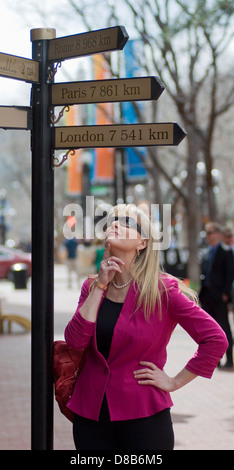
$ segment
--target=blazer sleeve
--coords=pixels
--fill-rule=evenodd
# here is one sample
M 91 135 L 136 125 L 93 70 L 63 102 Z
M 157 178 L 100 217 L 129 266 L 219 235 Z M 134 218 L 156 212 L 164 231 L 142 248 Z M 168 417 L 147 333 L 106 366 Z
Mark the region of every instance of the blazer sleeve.
M 75 314 L 69 322 L 65 330 L 65 340 L 69 346 L 75 349 L 80 349 L 87 348 L 89 345 L 93 336 L 95 330 L 96 324 L 88 321 L 82 317 L 80 313 L 80 309 L 83 304 L 87 298 L 89 294 L 89 280 L 87 279 L 82 286 L 81 292 L 78 304 Z
M 198 305 L 181 292 L 176 281 L 175 280 L 169 290 L 169 311 L 176 323 L 181 325 L 198 345 L 198 348 L 193 357 L 188 362 L 185 367 L 193 373 L 210 379 L 220 360 L 223 356 L 228 346 L 228 342 L 225 333 L 213 318 Z

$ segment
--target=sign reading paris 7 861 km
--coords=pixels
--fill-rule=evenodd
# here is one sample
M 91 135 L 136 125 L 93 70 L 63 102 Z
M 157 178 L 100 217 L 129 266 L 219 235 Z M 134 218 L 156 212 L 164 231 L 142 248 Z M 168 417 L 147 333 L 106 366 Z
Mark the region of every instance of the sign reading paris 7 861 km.
M 52 84 L 51 94 L 52 96 L 51 100 L 53 105 L 65 105 L 88 103 L 96 103 L 128 101 L 134 101 L 158 99 L 164 89 L 164 87 L 158 77 L 148 77 L 102 80 L 61 83 Z

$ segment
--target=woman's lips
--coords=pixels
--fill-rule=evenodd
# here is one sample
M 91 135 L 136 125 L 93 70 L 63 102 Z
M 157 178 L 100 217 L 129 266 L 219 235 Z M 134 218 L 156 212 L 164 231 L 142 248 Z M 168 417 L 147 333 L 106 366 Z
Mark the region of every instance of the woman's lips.
M 118 236 L 119 235 L 118 231 L 110 230 L 107 235 L 108 236 L 113 235 L 117 235 Z

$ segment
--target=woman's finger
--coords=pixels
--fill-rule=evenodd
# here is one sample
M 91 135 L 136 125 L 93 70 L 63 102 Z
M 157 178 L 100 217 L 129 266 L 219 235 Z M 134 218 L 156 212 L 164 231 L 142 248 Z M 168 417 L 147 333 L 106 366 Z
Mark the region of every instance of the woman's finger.
M 108 242 L 105 246 L 105 248 L 103 256 L 103 260 L 107 259 L 109 257 L 110 251 L 110 245 Z
M 117 271 L 121 273 L 122 273 L 122 271 L 120 267 L 117 263 L 112 263 L 111 265 L 105 266 L 104 270 L 105 269 L 107 271 Z
M 152 374 L 152 370 L 150 369 L 141 369 L 134 371 L 134 374 L 139 376 L 140 375 L 145 375 L 143 374 L 148 373 L 151 372 Z
M 159 368 L 154 364 L 154 363 L 146 361 L 140 361 L 140 364 L 150 368 L 154 370 Z
M 138 380 L 146 380 L 146 379 L 150 380 L 154 380 L 154 379 L 153 375 L 149 373 L 144 373 L 146 374 L 136 375 L 135 374 L 135 379 Z
M 139 379 L 138 384 L 145 385 L 152 385 L 152 380 L 140 380 Z
M 115 262 L 123 265 L 125 264 L 124 261 L 117 257 L 113 256 L 112 256 L 106 261 L 112 262 L 110 263 Z

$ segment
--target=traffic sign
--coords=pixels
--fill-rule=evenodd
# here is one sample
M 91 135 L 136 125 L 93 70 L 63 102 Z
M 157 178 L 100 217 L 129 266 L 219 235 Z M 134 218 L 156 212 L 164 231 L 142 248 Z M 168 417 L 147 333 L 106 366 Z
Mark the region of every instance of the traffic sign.
M 109 28 L 78 34 L 49 40 L 48 59 L 52 61 L 60 61 L 71 58 L 82 56 L 86 56 L 91 54 L 123 49 L 128 39 L 128 34 L 123 26 L 117 26 Z
M 35 83 L 39 82 L 39 62 L 33 60 L 20 57 L 3 53 L 0 53 L 0 76 L 21 80 L 26 82 Z
M 15 106 L 11 107 L 7 106 L 0 106 L 0 128 L 7 129 L 32 129 L 32 112 L 30 107 L 19 107 Z
M 150 77 L 118 79 L 73 82 L 52 84 L 51 87 L 51 99 L 52 105 L 69 105 L 76 104 L 99 103 L 113 102 L 130 101 L 153 100 L 158 99 L 164 89 L 162 82 L 156 77 Z
M 177 145 L 182 141 L 186 134 L 177 123 L 155 123 L 150 124 L 114 125 L 72 126 L 58 127 L 53 128 L 54 134 L 54 149 L 96 148 L 113 147 L 131 147 L 154 146 Z

